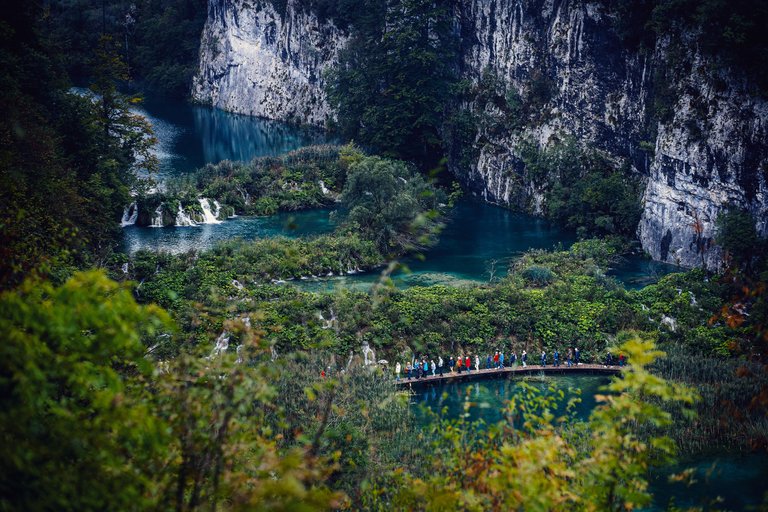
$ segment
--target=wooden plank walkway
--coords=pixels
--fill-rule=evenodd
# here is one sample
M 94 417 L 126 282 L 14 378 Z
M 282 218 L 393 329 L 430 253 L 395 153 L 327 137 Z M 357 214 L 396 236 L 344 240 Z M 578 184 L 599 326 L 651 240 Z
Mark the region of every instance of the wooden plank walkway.
M 395 382 L 399 386 L 406 386 L 435 384 L 442 384 L 454 382 L 461 382 L 484 378 L 506 378 L 513 375 L 538 375 L 542 373 L 549 375 L 576 374 L 588 374 L 617 375 L 621 370 L 619 366 L 605 366 L 597 364 L 579 364 L 581 365 L 568 367 L 564 365 L 556 366 L 548 365 L 543 367 L 539 365 L 516 366 L 497 369 L 483 369 L 476 371 L 457 373 L 448 371 L 442 375 L 428 376 L 420 379 L 416 378 L 409 379 L 405 377 Z

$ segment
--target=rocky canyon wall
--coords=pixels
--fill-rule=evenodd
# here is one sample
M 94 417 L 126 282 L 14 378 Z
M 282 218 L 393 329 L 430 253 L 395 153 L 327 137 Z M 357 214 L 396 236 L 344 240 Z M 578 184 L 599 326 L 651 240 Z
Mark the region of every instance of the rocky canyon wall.
M 454 174 L 486 201 L 537 211 L 542 207 L 542 193 L 527 177 L 520 149 L 523 140 L 546 146 L 569 135 L 608 154 L 618 165 L 625 164 L 647 183 L 643 199 L 643 215 L 637 232 L 644 248 L 656 259 L 691 266 L 718 266 L 722 255 L 712 242 L 717 216 L 732 204 L 749 210 L 757 221 L 758 232 L 768 236 L 768 102 L 750 93 L 746 81 L 714 67 L 691 45 L 673 65 L 665 40 L 646 51 L 627 49 L 612 28 L 613 16 L 602 3 L 581 0 L 456 0 L 453 9 L 461 49 L 459 67 L 463 77 L 477 84 L 491 73 L 504 88 L 528 99 L 537 93 L 536 115 L 518 129 L 499 129 L 499 123 L 479 123 L 472 145 L 475 150 L 471 161 L 452 166 Z M 203 35 L 200 64 L 193 88 L 194 99 L 226 110 L 294 122 L 323 125 L 333 118 L 324 94 L 323 72 L 333 65 L 348 36 L 343 31 L 300 8 L 297 0 L 287 0 L 284 13 L 278 13 L 269 1 L 210 0 L 208 20 Z M 462 107 L 484 119 L 505 119 L 495 104 L 470 99 Z M 668 115 L 660 121 L 652 110 L 661 86 L 674 92 Z M 658 79 L 659 71 L 665 70 L 663 84 Z

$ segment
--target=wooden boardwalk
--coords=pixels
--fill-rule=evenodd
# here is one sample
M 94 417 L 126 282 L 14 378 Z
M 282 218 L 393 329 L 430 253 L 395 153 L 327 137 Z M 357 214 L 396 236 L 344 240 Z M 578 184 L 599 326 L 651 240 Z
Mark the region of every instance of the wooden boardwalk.
M 562 365 L 556 367 L 551 365 L 544 366 L 536 365 L 528 365 L 524 367 L 518 365 L 499 369 L 493 368 L 461 373 L 446 371 L 442 376 L 438 374 L 434 376 L 430 375 L 421 379 L 415 378 L 410 379 L 402 377 L 395 383 L 399 386 L 430 385 L 442 384 L 454 382 L 463 382 L 477 379 L 492 378 L 506 378 L 513 375 L 538 375 L 543 373 L 547 375 L 578 374 L 585 375 L 617 375 L 620 371 L 620 366 L 605 366 L 597 364 L 582 364 L 569 367 Z

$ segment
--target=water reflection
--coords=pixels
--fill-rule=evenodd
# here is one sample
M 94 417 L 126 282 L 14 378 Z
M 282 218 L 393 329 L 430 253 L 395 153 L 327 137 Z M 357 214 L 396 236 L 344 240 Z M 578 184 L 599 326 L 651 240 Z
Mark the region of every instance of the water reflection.
M 308 145 L 334 142 L 333 138 L 321 130 L 293 125 L 249 116 L 234 114 L 204 106 L 194 105 L 177 101 L 148 98 L 136 111 L 146 117 L 152 126 L 158 141 L 156 153 L 160 163 L 159 178 L 188 172 L 209 163 L 214 163 L 224 160 L 248 161 L 256 157 L 278 155 Z
M 217 162 L 225 159 L 247 161 L 257 156 L 276 155 L 307 145 L 325 143 L 329 138 L 321 131 L 248 116 L 231 114 L 223 111 L 200 106 L 193 107 L 195 132 L 201 142 L 202 160 L 206 162 Z

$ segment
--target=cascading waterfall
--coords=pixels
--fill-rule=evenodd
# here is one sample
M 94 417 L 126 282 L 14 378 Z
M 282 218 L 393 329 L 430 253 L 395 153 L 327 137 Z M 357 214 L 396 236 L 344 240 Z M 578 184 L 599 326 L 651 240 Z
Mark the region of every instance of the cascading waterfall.
M 163 227 L 163 216 L 162 205 L 163 204 L 159 205 L 155 211 L 153 216 L 152 221 L 151 227 Z
M 372 364 L 376 364 L 375 350 L 371 349 L 369 344 L 367 341 L 363 341 L 362 346 L 362 350 L 364 358 L 364 365 L 367 366 Z
M 179 227 L 196 226 L 197 224 L 184 210 L 180 202 L 177 213 L 175 225 Z
M 138 217 L 138 207 L 136 201 L 127 206 L 124 210 L 121 222 L 122 227 L 130 226 L 135 224 Z
M 211 209 L 210 199 L 205 198 L 199 198 L 198 200 L 203 212 L 204 219 L 202 223 L 207 224 L 217 224 L 222 222 L 217 218 L 219 212 L 220 206 L 218 202 L 214 200 L 213 202 L 216 209 L 215 214 Z
M 214 357 L 219 355 L 227 351 L 229 344 L 230 338 L 230 334 L 224 330 L 217 339 L 216 344 L 209 357 Z

